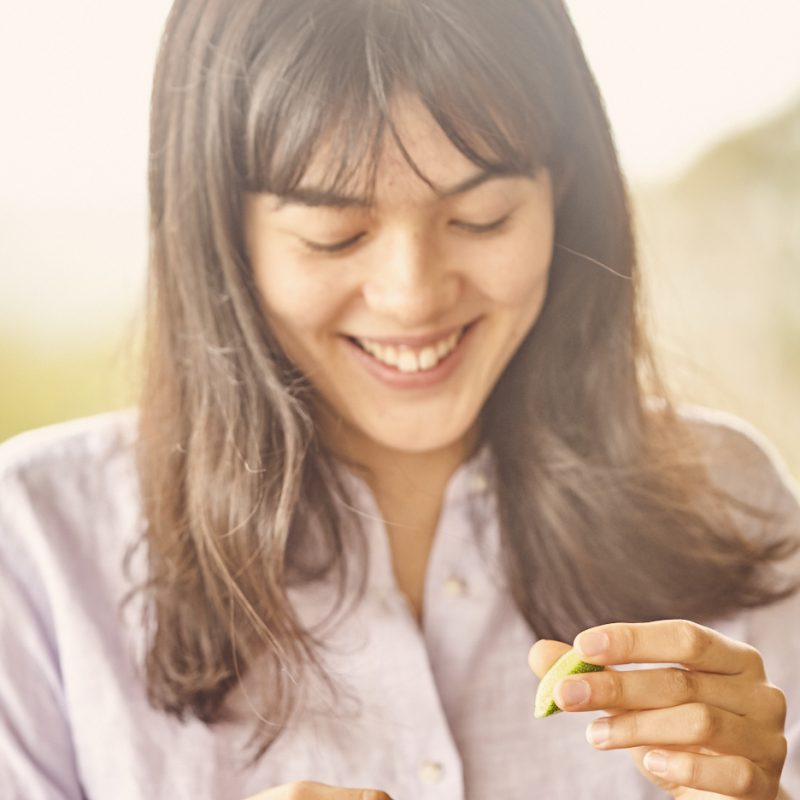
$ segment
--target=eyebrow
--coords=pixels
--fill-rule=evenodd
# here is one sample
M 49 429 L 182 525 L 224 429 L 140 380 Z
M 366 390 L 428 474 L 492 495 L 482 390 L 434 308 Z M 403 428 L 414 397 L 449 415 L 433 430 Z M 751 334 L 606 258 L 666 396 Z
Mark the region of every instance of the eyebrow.
M 277 195 L 278 201 L 275 210 L 279 210 L 290 205 L 300 205 L 308 207 L 353 208 L 368 208 L 372 205 L 367 197 L 344 195 L 324 189 L 313 187 L 297 187 L 287 192 Z M 504 167 L 491 167 L 482 170 L 455 185 L 442 190 L 434 189 L 437 197 L 441 200 L 465 193 L 488 181 L 500 178 L 522 177 L 527 174 L 518 170 Z

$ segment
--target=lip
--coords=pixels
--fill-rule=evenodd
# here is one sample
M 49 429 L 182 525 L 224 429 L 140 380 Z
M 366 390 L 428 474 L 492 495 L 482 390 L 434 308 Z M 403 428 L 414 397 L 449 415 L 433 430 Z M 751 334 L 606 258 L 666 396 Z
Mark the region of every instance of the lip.
M 404 346 L 408 348 L 421 348 L 427 345 L 446 339 L 453 334 L 475 323 L 464 324 L 430 334 L 411 337 L 378 337 L 347 334 L 350 337 L 379 344 L 383 346 Z
M 410 373 L 403 373 L 396 369 L 384 364 L 364 350 L 347 336 L 341 338 L 347 350 L 357 362 L 361 366 L 371 375 L 384 384 L 395 389 L 425 389 L 444 383 L 458 367 L 473 338 L 474 332 L 480 320 L 478 319 L 464 326 L 452 329 L 447 335 L 459 331 L 463 327 L 464 331 L 455 349 L 450 353 L 432 369 Z M 384 340 L 388 343 L 393 340 Z

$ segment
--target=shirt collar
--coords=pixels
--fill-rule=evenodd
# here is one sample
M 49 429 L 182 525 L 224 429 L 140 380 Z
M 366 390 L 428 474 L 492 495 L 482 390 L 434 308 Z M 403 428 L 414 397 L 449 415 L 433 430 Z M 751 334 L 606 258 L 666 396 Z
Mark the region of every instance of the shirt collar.
M 443 497 L 443 508 L 470 502 L 491 493 L 494 475 L 494 465 L 492 452 L 488 444 L 483 444 L 476 453 L 458 467 L 446 484 Z M 336 462 L 339 472 L 352 494 L 352 498 L 357 505 L 356 511 L 374 516 L 380 514 L 372 491 L 365 480 L 341 462 Z

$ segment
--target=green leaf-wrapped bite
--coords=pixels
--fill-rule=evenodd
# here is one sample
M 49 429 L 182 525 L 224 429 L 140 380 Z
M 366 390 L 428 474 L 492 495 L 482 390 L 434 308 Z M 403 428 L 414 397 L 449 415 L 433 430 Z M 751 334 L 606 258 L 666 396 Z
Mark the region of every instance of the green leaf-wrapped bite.
M 575 650 L 571 648 L 554 663 L 541 680 L 536 694 L 534 715 L 536 719 L 549 716 L 562 710 L 557 705 L 553 697 L 554 685 L 562 678 L 572 674 L 600 671 L 605 670 L 604 666 L 590 664 L 582 661 Z

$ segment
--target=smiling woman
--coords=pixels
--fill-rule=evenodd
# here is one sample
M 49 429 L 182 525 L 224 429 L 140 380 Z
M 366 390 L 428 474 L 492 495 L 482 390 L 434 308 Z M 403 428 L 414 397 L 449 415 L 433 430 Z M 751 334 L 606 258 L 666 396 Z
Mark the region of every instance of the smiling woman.
M 276 198 L 273 193 L 249 194 L 245 202 L 245 231 L 249 256 L 267 320 L 283 351 L 312 381 L 334 423 L 320 428 L 326 439 L 336 427 L 340 455 L 355 463 L 364 463 L 362 439 L 369 442 L 374 457 L 389 462 L 400 451 L 451 453 L 452 469 L 464 458 L 464 433 L 475 427 L 480 409 L 542 307 L 553 248 L 554 209 L 549 172 L 544 168 L 530 178 L 492 170 L 475 171 L 474 165 L 452 145 L 422 104 L 412 97 L 399 95 L 390 114 L 400 145 L 385 147 L 376 173 L 380 176 L 373 197 L 354 198 L 301 187 Z M 348 246 L 324 245 L 343 254 L 335 258 L 307 252 L 308 239 L 334 240 L 341 237 Z M 324 169 L 311 164 L 309 182 Z M 388 467 L 372 463 L 371 468 L 380 475 Z
M 137 408 L 20 436 L 0 448 L 1 642 L 13 652 L 0 671 L 0 780 L 20 797 L 350 798 L 419 797 L 431 792 L 451 800 L 528 797 L 534 784 L 543 797 L 628 798 L 717 795 L 774 798 L 788 748 L 800 747 L 800 717 L 765 675 L 790 692 L 798 686 L 796 647 L 782 633 L 799 609 L 800 504 L 769 444 L 742 422 L 706 410 L 675 407 L 659 379 L 640 317 L 639 281 L 626 193 L 600 98 L 561 0 L 176 0 L 167 23 L 154 81 L 149 168 L 151 249 L 142 388 Z M 528 651 L 536 637 L 552 638 L 531 653 L 535 671 L 580 633 L 581 659 L 678 663 L 692 676 L 675 679 L 676 670 L 605 670 L 587 675 L 586 702 L 564 710 L 600 710 L 613 699 L 617 719 L 592 726 L 594 750 L 583 741 L 579 714 L 535 723 Z M 597 627 L 607 648 L 589 652 L 585 629 Z M 654 772 L 663 751 L 675 751 L 671 774 Z M 635 765 L 602 752 L 628 748 Z

